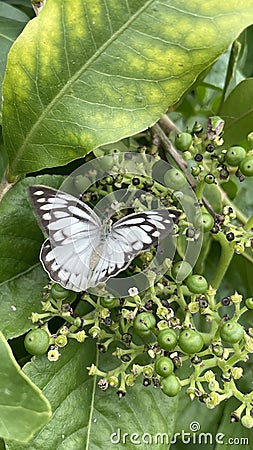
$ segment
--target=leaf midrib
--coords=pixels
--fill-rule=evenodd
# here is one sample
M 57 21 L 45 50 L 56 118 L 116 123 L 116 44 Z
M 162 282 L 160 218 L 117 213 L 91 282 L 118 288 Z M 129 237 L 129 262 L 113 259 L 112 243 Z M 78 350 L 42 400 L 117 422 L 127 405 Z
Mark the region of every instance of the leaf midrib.
M 26 137 L 23 143 L 17 151 L 15 159 L 13 160 L 12 169 L 14 171 L 20 159 L 20 155 L 25 151 L 29 142 L 44 119 L 54 106 L 60 98 L 64 96 L 65 92 L 78 80 L 83 72 L 90 67 L 93 62 L 98 59 L 98 58 L 104 51 L 113 42 L 128 28 L 130 24 L 134 22 L 141 14 L 144 11 L 152 4 L 153 0 L 148 0 L 146 4 L 137 11 L 121 28 L 102 45 L 92 56 L 66 83 L 59 92 L 47 106 L 32 127 Z

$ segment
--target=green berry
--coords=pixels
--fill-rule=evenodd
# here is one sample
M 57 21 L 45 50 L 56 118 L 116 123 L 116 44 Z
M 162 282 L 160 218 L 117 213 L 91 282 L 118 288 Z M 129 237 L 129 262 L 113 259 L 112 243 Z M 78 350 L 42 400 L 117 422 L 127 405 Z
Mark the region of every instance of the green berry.
M 178 282 L 179 282 L 183 281 L 186 277 L 190 275 L 192 271 L 192 268 L 190 264 L 186 261 L 176 261 L 178 262 L 174 263 L 171 271 L 172 277 Z
M 253 156 L 248 156 L 242 160 L 240 164 L 240 170 L 241 172 L 244 176 L 249 177 L 253 176 Z
M 231 146 L 227 151 L 225 157 L 226 162 L 231 166 L 235 167 L 239 165 L 243 158 L 244 159 L 246 155 L 246 152 L 244 148 L 240 146 Z
M 168 357 L 162 356 L 158 358 L 155 363 L 155 370 L 157 374 L 165 378 L 172 374 L 173 370 L 174 370 L 174 366 L 172 360 Z
M 66 289 L 59 284 L 56 283 L 52 285 L 51 289 L 51 293 L 52 297 L 56 300 L 65 299 L 73 292 Z
M 182 331 L 181 330 L 178 341 L 179 345 L 183 352 L 188 354 L 192 354 L 200 352 L 203 347 L 204 343 L 203 339 L 201 335 L 201 334 L 194 330 L 190 329 L 186 329 Z
M 196 274 L 188 277 L 186 281 L 186 284 L 188 288 L 192 293 L 199 294 L 203 293 L 207 290 L 208 286 L 207 280 L 201 275 Z
M 167 396 L 172 397 L 177 396 L 181 389 L 181 386 L 179 381 L 177 377 L 173 374 L 172 374 L 167 377 L 162 379 L 161 384 L 161 388 L 164 394 L 169 395 Z
M 224 323 L 221 328 L 220 333 L 221 338 L 226 342 L 231 344 L 239 342 L 243 337 L 244 335 L 244 330 L 242 326 L 238 323 L 234 321 L 230 320 Z
M 252 298 L 248 298 L 245 300 L 245 304 L 247 308 L 253 310 L 253 298 L 251 297 Z
M 244 415 L 241 419 L 241 423 L 244 427 L 248 428 L 248 429 L 253 427 L 253 417 L 250 415 Z
M 175 168 L 172 168 L 165 173 L 164 178 L 165 185 L 171 188 L 172 189 L 179 189 L 183 187 L 186 183 L 186 179 L 182 172 L 179 170 Z
M 190 133 L 184 132 L 179 134 L 178 134 L 175 139 L 175 144 L 178 150 L 185 151 L 187 151 L 192 143 L 192 136 Z
M 104 298 L 104 296 L 101 300 L 101 305 L 105 308 L 112 309 L 116 307 L 117 305 L 118 307 L 118 300 L 115 298 Z
M 210 174 L 205 175 L 204 180 L 207 184 L 213 184 L 215 182 L 215 178 L 213 174 L 209 173 Z
M 25 336 L 24 343 L 25 348 L 27 352 L 33 355 L 40 355 L 45 354 L 49 346 L 50 341 L 50 337 L 48 333 L 43 329 L 39 328 L 32 330 Z
M 146 312 L 142 312 L 135 317 L 133 324 L 134 331 L 139 335 L 143 337 L 148 336 L 153 328 L 154 328 L 156 324 L 156 320 L 153 314 L 151 313 Z
M 165 329 L 160 330 L 157 336 L 157 340 L 160 347 L 165 350 L 170 351 L 174 349 L 177 344 L 177 336 L 174 330 L 172 329 L 167 328 Z
M 82 175 L 77 175 L 75 179 L 74 178 L 74 183 L 79 192 L 82 193 L 86 191 L 90 186 L 92 184 L 91 180 L 87 177 Z
M 191 172 L 193 176 L 197 176 L 199 175 L 201 170 L 199 166 L 192 166 L 191 168 Z
M 212 215 L 206 212 L 203 212 L 202 215 L 199 215 L 196 217 L 195 224 L 197 228 L 202 227 L 204 232 L 208 232 L 213 228 L 214 224 L 214 219 Z

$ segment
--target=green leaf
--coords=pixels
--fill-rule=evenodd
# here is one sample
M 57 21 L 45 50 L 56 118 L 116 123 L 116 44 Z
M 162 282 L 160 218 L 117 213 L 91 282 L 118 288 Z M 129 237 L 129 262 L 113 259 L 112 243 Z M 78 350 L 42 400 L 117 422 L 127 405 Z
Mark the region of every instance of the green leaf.
M 231 414 L 239 405 L 238 400 L 232 399 L 228 401 L 227 400 L 224 410 L 221 422 L 217 433 L 221 433 L 219 436 L 219 440 L 216 445 L 215 450 L 235 450 L 239 448 L 243 448 L 245 450 L 251 450 L 252 446 L 252 431 L 244 427 L 240 422 L 231 424 L 230 421 Z
M 25 25 L 29 19 L 27 15 L 18 9 L 11 6 L 1 1 L 0 2 L 0 107 L 1 109 L 2 97 L 2 85 L 6 64 L 7 57 L 10 47 L 21 32 Z
M 32 322 L 28 319 L 32 312 L 38 312 L 40 305 L 42 287 L 47 283 L 48 278 L 39 263 L 38 256 L 41 245 L 44 239 L 27 197 L 27 186 L 34 184 L 43 184 L 58 188 L 61 184 L 64 178 L 61 176 L 54 176 L 44 175 L 34 178 L 27 178 L 16 184 L 5 196 L 0 205 L 0 263 L 1 267 L 0 278 L 0 303 L 1 307 L 0 322 L 0 328 L 7 338 L 12 338 L 18 336 L 32 327 Z
M 48 277 L 42 268 L 37 264 L 38 267 L 34 267 L 30 270 L 13 279 L 11 279 L 0 285 L 0 303 L 1 307 L 0 322 L 0 329 L 7 339 L 16 337 L 23 334 L 34 326 L 29 318 L 32 312 L 41 312 L 41 294 L 42 288 L 48 283 Z
M 85 448 L 95 450 L 111 450 L 112 448 L 134 450 L 136 449 L 136 444 L 131 444 L 130 435 L 138 432 L 140 443 L 138 447 L 142 449 L 152 448 L 148 444 L 148 436 L 146 436 L 146 444 L 141 440 L 145 433 L 149 433 L 155 439 L 155 433 L 168 433 L 169 437 L 173 431 L 174 423 L 174 414 L 176 407 L 177 399 L 169 399 L 160 390 L 153 387 L 145 388 L 140 385 L 128 389 L 126 397 L 119 401 L 116 390 L 110 389 L 104 392 L 96 387 L 97 379 L 88 375 L 86 368 L 95 360 L 95 346 L 94 341 L 88 340 L 83 344 L 72 342 L 62 350 L 59 360 L 53 363 L 48 361 L 46 357 L 37 358 L 24 367 L 24 371 L 38 386 L 51 402 L 53 414 L 51 420 L 35 438 L 29 444 L 20 446 L 15 443 L 8 443 L 8 450 L 42 450 L 46 449 L 55 450 L 84 450 Z M 160 450 L 168 450 L 168 444 L 161 445 L 161 436 L 156 447 Z M 112 433 L 117 433 L 113 436 L 114 445 L 111 440 Z M 120 439 L 117 445 L 118 435 Z M 124 432 L 128 435 L 123 437 Z
M 234 204 L 238 207 L 240 211 L 248 217 L 252 216 L 252 209 L 253 187 L 253 177 L 248 177 L 250 178 L 245 178 L 244 181 L 239 184 L 239 187 L 238 192 L 234 200 Z
M 212 206 L 215 212 L 220 212 L 222 207 L 221 193 L 220 192 L 214 184 L 206 184 L 204 188 L 204 194 L 205 196 Z
M 220 184 L 220 185 L 225 193 L 226 193 L 231 200 L 232 200 L 235 198 L 238 191 L 238 186 L 236 182 L 232 179 L 230 179 L 226 182 L 224 182 Z
M 51 410 L 50 405 L 46 398 L 42 395 L 40 391 L 21 370 L 14 358 L 10 348 L 0 331 L 0 352 L 1 356 L 0 375 L 0 389 L 1 393 L 0 400 L 0 435 L 5 439 L 10 439 L 14 441 L 27 442 L 39 430 L 47 423 L 51 415 Z
M 221 117 L 225 120 L 224 135 L 224 140 L 227 146 L 237 144 L 244 140 L 251 131 L 253 131 L 253 111 L 252 107 L 253 87 L 253 77 L 243 81 L 233 90 L 224 103 L 220 111 Z
M 186 0 L 175 2 L 171 0 L 158 1 L 144 0 L 115 0 L 86 2 L 82 0 L 63 0 L 59 2 L 48 0 L 40 15 L 29 23 L 10 51 L 4 86 L 4 98 L 3 121 L 5 142 L 10 161 L 10 174 L 14 175 L 67 163 L 101 145 L 117 141 L 140 131 L 155 123 L 170 105 L 174 104 L 192 84 L 199 74 L 215 61 L 241 31 L 252 22 L 253 0 L 231 0 L 229 4 L 215 0 L 211 2 L 190 2 Z

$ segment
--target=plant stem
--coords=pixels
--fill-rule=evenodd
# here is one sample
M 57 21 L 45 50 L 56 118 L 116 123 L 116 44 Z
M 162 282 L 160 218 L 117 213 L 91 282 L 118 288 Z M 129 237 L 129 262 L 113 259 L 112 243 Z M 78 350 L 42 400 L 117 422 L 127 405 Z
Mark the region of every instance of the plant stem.
M 249 230 L 253 228 L 253 214 L 247 221 L 245 224 L 244 228 L 246 229 L 244 230 Z
M 7 192 L 8 192 L 15 183 L 9 183 L 5 177 L 3 177 L 2 181 L 0 183 L 0 203 Z
M 214 239 L 216 239 L 219 243 L 221 247 L 221 253 L 220 258 L 216 272 L 215 276 L 213 278 L 210 283 L 213 289 L 218 289 L 223 278 L 228 268 L 232 258 L 234 254 L 234 251 L 232 247 L 228 241 L 223 233 L 220 232 L 215 235 L 213 235 Z
M 196 187 L 196 186 L 192 178 L 187 169 L 185 160 L 181 157 L 171 143 L 161 127 L 157 124 L 155 124 L 152 128 L 159 138 L 161 143 L 164 148 L 166 152 L 168 152 L 175 162 L 180 169 L 181 169 L 185 176 L 189 184 L 194 191 Z M 215 214 L 212 207 L 206 198 L 203 195 L 202 200 L 206 208 L 210 214 L 214 216 Z

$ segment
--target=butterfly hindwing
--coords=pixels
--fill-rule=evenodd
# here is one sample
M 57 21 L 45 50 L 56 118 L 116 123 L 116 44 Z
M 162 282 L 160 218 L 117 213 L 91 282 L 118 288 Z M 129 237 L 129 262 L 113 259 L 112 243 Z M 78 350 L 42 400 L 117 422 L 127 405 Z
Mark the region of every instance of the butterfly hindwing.
M 159 209 L 130 214 L 113 224 L 111 232 L 107 238 L 103 248 L 103 252 L 97 266 L 94 271 L 93 278 L 95 282 L 104 281 L 124 270 L 137 255 L 143 251 L 157 245 L 158 241 L 162 239 L 171 231 L 173 224 L 177 222 L 181 212 L 176 210 L 171 210 Z

